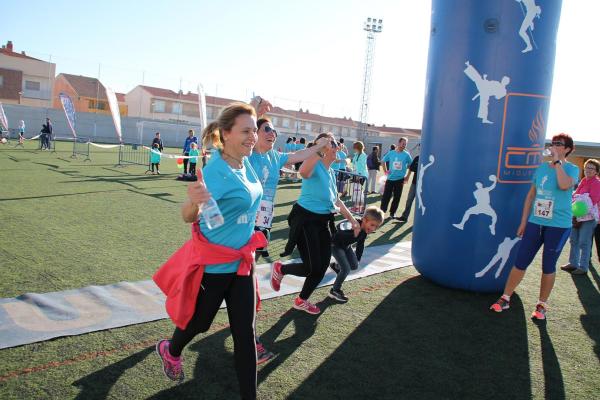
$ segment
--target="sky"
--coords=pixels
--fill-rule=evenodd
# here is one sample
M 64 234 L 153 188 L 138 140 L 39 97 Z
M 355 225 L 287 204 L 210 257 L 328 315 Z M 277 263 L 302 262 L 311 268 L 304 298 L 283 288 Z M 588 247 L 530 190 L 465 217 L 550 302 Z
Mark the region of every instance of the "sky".
M 287 109 L 303 109 L 318 114 L 359 119 L 363 81 L 366 35 L 362 28 L 367 17 L 383 18 L 383 30 L 376 38 L 368 123 L 420 129 L 422 124 L 431 10 L 431 0 L 309 0 L 299 1 L 263 0 L 230 0 L 222 2 L 205 0 L 157 1 L 106 0 L 102 2 L 24 0 L 4 0 L 1 6 L 0 43 L 12 40 L 16 51 L 56 63 L 57 72 L 98 77 L 105 85 L 125 94 L 139 84 L 193 92 L 201 82 L 207 94 L 247 101 L 255 94 L 271 99 L 274 104 Z M 600 14 L 600 0 L 563 0 L 557 43 L 555 68 L 547 135 L 562 131 L 569 132 L 579 142 L 600 142 L 600 121 L 595 116 L 600 90 L 600 56 L 597 51 L 600 34 L 594 27 Z M 535 0 L 542 8 L 548 0 Z

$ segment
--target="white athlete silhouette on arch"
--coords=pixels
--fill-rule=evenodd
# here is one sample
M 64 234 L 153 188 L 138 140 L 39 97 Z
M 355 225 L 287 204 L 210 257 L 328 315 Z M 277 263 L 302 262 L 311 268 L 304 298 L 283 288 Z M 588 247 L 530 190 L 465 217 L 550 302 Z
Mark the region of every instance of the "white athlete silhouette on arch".
M 452 225 L 456 228 L 462 230 L 464 229 L 464 225 L 471 216 L 474 215 L 484 214 L 489 216 L 492 218 L 492 222 L 489 227 L 492 235 L 495 235 L 495 225 L 497 221 L 497 215 L 493 208 L 491 207 L 490 192 L 496 187 L 497 179 L 495 175 L 490 175 L 489 180 L 493 183 L 489 186 L 484 188 L 482 182 L 476 182 L 475 185 L 477 188 L 473 193 L 477 204 L 466 210 L 460 223 Z
M 501 261 L 498 269 L 495 274 L 496 280 L 500 275 L 509 258 L 512 249 L 517 242 L 521 240 L 520 236 L 510 240 L 510 237 L 505 237 L 505 239 L 499 244 L 497 252 L 492 258 L 488 264 L 480 271 L 474 274 L 476 278 L 480 278 L 484 276 L 498 261 Z
M 472 80 L 475 84 L 478 92 L 472 99 L 473 101 L 479 98 L 478 118 L 482 119 L 482 123 L 489 124 L 493 124 L 493 122 L 488 119 L 488 113 L 489 99 L 493 96 L 498 100 L 504 97 L 507 93 L 506 86 L 510 83 L 510 79 L 507 75 L 502 77 L 501 81 L 487 80 L 487 74 L 481 75 L 467 60 L 465 63 L 466 67 L 464 71 L 468 78 Z
M 424 215 L 426 207 L 423 203 L 422 198 L 422 182 L 426 169 L 433 165 L 435 161 L 435 157 L 432 153 L 429 157 L 429 163 L 425 165 L 421 164 L 418 169 L 418 174 L 416 190 L 417 194 L 417 207 L 421 209 L 422 215 Z
M 530 51 L 533 49 L 532 44 L 534 25 L 533 21 L 537 16 L 538 20 L 541 16 L 542 10 L 540 6 L 536 5 L 535 0 L 515 0 L 520 5 L 524 15 L 524 18 L 519 30 L 519 36 L 524 40 L 526 47 L 520 52 L 525 53 Z M 528 28 L 531 39 L 530 38 L 527 32 Z M 535 40 L 534 43 L 535 46 Z

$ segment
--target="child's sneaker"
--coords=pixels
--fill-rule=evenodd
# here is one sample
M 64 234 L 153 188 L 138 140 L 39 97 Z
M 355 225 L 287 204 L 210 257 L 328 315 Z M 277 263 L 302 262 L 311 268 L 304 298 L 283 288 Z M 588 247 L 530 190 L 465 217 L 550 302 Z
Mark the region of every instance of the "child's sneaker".
M 546 305 L 542 303 L 538 303 L 533 313 L 532 312 L 531 318 L 539 320 L 545 320 L 546 318 L 547 307 Z
M 281 271 L 282 264 L 281 261 L 277 261 L 271 264 L 271 275 L 270 284 L 273 290 L 275 291 L 279 291 L 280 289 L 281 282 L 283 278 L 283 275 Z
M 183 382 L 184 378 L 184 373 L 182 365 L 182 356 L 178 357 L 174 357 L 169 353 L 170 341 L 165 339 L 159 341 L 156 345 L 156 351 L 162 361 L 163 367 L 163 371 L 166 377 L 178 383 Z
M 336 290 L 332 288 L 330 291 L 328 296 L 333 299 L 337 301 L 342 303 L 346 303 L 348 301 L 348 297 L 345 296 L 344 292 L 340 289 L 341 290 Z
M 294 302 L 293 307 L 294 308 L 298 310 L 306 311 L 307 313 L 315 315 L 320 313 L 320 308 L 306 300 L 304 300 L 299 297 L 297 297 Z
M 337 274 L 339 274 L 340 270 L 340 268 L 337 262 L 331 262 L 330 264 L 330 268 Z
M 501 312 L 510 308 L 510 302 L 503 297 L 500 297 L 495 303 L 490 306 L 490 309 L 496 312 Z
M 257 365 L 263 364 L 264 363 L 275 357 L 275 354 L 266 349 L 262 343 L 258 342 L 256 342 L 257 361 Z

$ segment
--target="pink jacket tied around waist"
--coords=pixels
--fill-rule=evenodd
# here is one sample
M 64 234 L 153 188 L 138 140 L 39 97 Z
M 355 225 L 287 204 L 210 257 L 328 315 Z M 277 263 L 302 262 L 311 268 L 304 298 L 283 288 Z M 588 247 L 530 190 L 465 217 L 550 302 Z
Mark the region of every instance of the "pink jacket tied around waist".
M 192 237 L 165 262 L 153 276 L 153 280 L 167 297 L 166 304 L 167 313 L 178 328 L 185 329 L 193 316 L 205 268 L 208 265 L 227 263 L 241 260 L 237 272 L 238 276 L 247 276 L 251 274 L 256 249 L 267 246 L 268 242 L 262 232 L 256 231 L 247 243 L 239 250 L 209 242 L 202 234 L 197 223 L 192 223 Z

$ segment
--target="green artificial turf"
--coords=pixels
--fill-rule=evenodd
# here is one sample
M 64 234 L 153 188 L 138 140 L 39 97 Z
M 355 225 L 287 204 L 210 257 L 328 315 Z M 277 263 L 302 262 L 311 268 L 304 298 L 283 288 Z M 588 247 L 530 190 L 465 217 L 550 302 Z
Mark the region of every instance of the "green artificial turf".
M 339 306 L 326 298 L 328 288 L 318 289 L 311 299 L 321 301 L 322 314 L 316 317 L 290 309 L 292 295 L 265 301 L 256 323 L 265 345 L 279 356 L 258 369 L 260 399 L 597 399 L 600 388 L 600 277 L 595 268 L 586 276 L 572 276 L 559 271 L 546 324 L 537 324 L 528 319 L 538 297 L 540 260 L 538 256 L 515 295 L 509 311 L 499 315 L 486 310 L 497 296 L 442 288 L 422 278 L 412 266 L 345 283 L 344 288 L 351 301 Z M 13 297 L 26 292 L 45 292 L 149 279 L 158 266 L 189 237 L 188 226 L 180 221 L 179 205 L 185 197 L 186 183 L 175 181 L 177 170 L 174 160 L 163 159 L 160 176 L 145 175 L 143 166 L 116 167 L 117 151 L 92 148 L 91 162 L 71 158 L 71 143 L 58 143 L 56 153 L 38 151 L 30 141 L 23 150 L 0 145 L 0 271 L 0 297 Z M 169 319 L 0 350 L 0 399 L 238 399 L 232 353 L 233 347 L 225 311 L 219 312 L 210 331 L 197 337 L 184 352 L 186 381 L 175 387 L 164 377 L 153 346 L 157 339 L 171 335 L 173 327 Z M 279 187 L 270 254 L 275 256 L 282 251 L 287 235 L 286 217 L 299 192 L 299 183 L 282 182 Z M 367 243 L 380 244 L 411 239 L 411 219 L 406 225 L 388 221 Z M 567 244 L 559 262 L 565 262 L 569 249 Z M 378 202 L 379 196 L 370 195 L 370 202 Z

